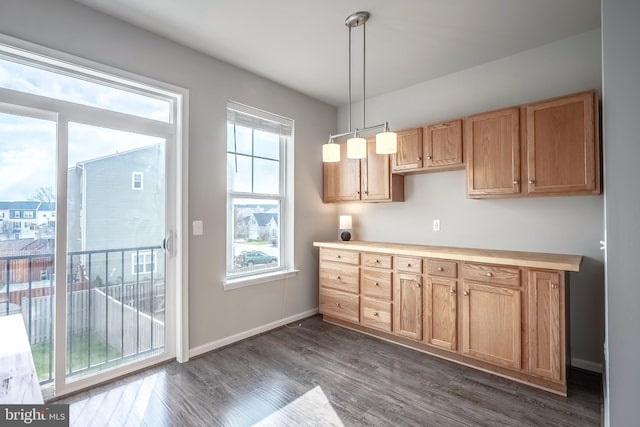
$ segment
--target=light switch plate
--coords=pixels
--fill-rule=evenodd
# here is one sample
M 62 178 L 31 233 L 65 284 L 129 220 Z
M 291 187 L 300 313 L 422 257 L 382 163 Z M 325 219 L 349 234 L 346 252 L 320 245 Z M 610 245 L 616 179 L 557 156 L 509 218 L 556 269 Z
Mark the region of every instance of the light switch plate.
M 192 231 L 194 236 L 204 235 L 203 234 L 203 221 L 201 220 L 194 220 L 192 224 Z

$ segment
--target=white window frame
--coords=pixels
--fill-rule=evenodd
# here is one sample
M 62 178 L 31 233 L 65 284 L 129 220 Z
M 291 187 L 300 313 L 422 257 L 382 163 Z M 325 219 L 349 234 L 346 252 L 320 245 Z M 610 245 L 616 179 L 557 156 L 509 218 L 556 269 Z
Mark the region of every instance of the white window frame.
M 227 261 L 224 289 L 229 290 L 283 279 L 289 277 L 293 277 L 297 272 L 293 267 L 293 193 L 293 167 L 291 163 L 293 158 L 294 124 L 293 120 L 235 102 L 229 101 L 227 105 L 227 114 L 233 116 L 234 112 L 252 116 L 281 125 L 285 131 L 280 133 L 280 146 L 279 161 L 280 185 L 278 194 L 270 194 L 239 192 L 227 190 L 227 221 L 226 244 Z M 260 269 L 253 271 L 237 273 L 231 273 L 234 261 L 233 246 L 233 231 L 234 223 L 233 203 L 234 199 L 253 199 L 258 203 L 265 200 L 278 200 L 280 208 L 278 223 L 280 230 L 278 243 L 279 247 L 279 265 L 276 267 Z M 235 120 L 227 118 L 227 124 Z M 234 153 L 227 151 L 225 148 L 225 153 Z M 257 157 L 252 153 L 250 157 Z M 261 250 L 257 246 L 254 250 Z M 228 146 L 226 139 L 224 144 Z
M 152 267 L 152 271 L 147 270 L 148 260 L 151 256 L 151 251 L 142 251 L 138 253 L 132 253 L 132 275 L 157 273 L 157 252 L 153 251 L 153 257 L 151 265 Z M 136 267 L 138 267 L 138 270 L 141 265 L 143 270 L 141 271 L 136 271 Z M 142 264 L 138 263 L 141 258 L 143 262 Z
M 16 210 L 14 214 L 14 218 L 17 219 L 21 219 L 21 212 L 20 210 Z
M 26 211 L 22 212 L 24 213 L 23 217 L 26 219 L 33 219 L 34 217 L 33 212 L 31 211 Z
M 132 189 L 138 191 L 140 191 L 144 189 L 144 185 L 143 184 L 144 180 L 144 176 L 143 172 L 132 172 Z M 135 179 L 139 176 L 139 181 L 140 187 L 136 187 L 136 183 L 139 182 Z

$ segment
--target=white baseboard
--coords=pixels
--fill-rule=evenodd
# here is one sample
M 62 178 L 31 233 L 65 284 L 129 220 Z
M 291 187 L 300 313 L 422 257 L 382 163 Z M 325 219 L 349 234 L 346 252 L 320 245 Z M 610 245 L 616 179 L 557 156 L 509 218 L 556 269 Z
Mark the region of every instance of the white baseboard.
M 603 364 L 576 358 L 571 357 L 571 366 L 585 370 L 598 373 L 603 373 L 602 365 Z
M 268 331 L 296 321 L 314 315 L 318 313 L 318 307 L 307 311 L 290 316 L 286 318 L 280 319 L 270 323 L 224 338 L 190 349 L 189 353 L 189 357 L 195 357 L 205 353 L 234 343 L 242 340 Z

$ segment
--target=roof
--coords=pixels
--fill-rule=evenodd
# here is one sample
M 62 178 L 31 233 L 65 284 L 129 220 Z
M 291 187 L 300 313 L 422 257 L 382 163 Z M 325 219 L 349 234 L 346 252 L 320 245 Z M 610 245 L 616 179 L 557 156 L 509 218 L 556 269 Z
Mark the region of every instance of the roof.
M 55 202 L 26 201 L 0 201 L 0 210 L 38 210 L 55 211 Z
M 276 224 L 278 223 L 278 215 L 274 213 L 255 213 L 253 214 L 259 226 L 265 226 L 269 224 L 269 222 L 273 219 Z

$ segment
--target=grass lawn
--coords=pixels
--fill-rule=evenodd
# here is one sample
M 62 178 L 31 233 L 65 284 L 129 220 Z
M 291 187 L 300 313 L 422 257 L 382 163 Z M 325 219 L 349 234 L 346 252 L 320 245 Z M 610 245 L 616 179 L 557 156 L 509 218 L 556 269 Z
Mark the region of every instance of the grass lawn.
M 72 369 L 77 370 L 88 367 L 89 357 L 89 348 L 91 354 L 90 358 L 91 366 L 97 365 L 105 362 L 108 350 L 108 360 L 120 357 L 120 352 L 111 346 L 107 348 L 99 335 L 86 333 L 72 336 L 71 341 L 71 345 L 72 353 L 70 357 Z M 51 342 L 47 342 L 32 345 L 32 353 L 36 370 L 39 380 L 42 381 L 49 379 L 50 373 L 54 370 L 50 363 L 50 346 Z M 53 357 L 51 357 L 51 363 L 53 363 Z

